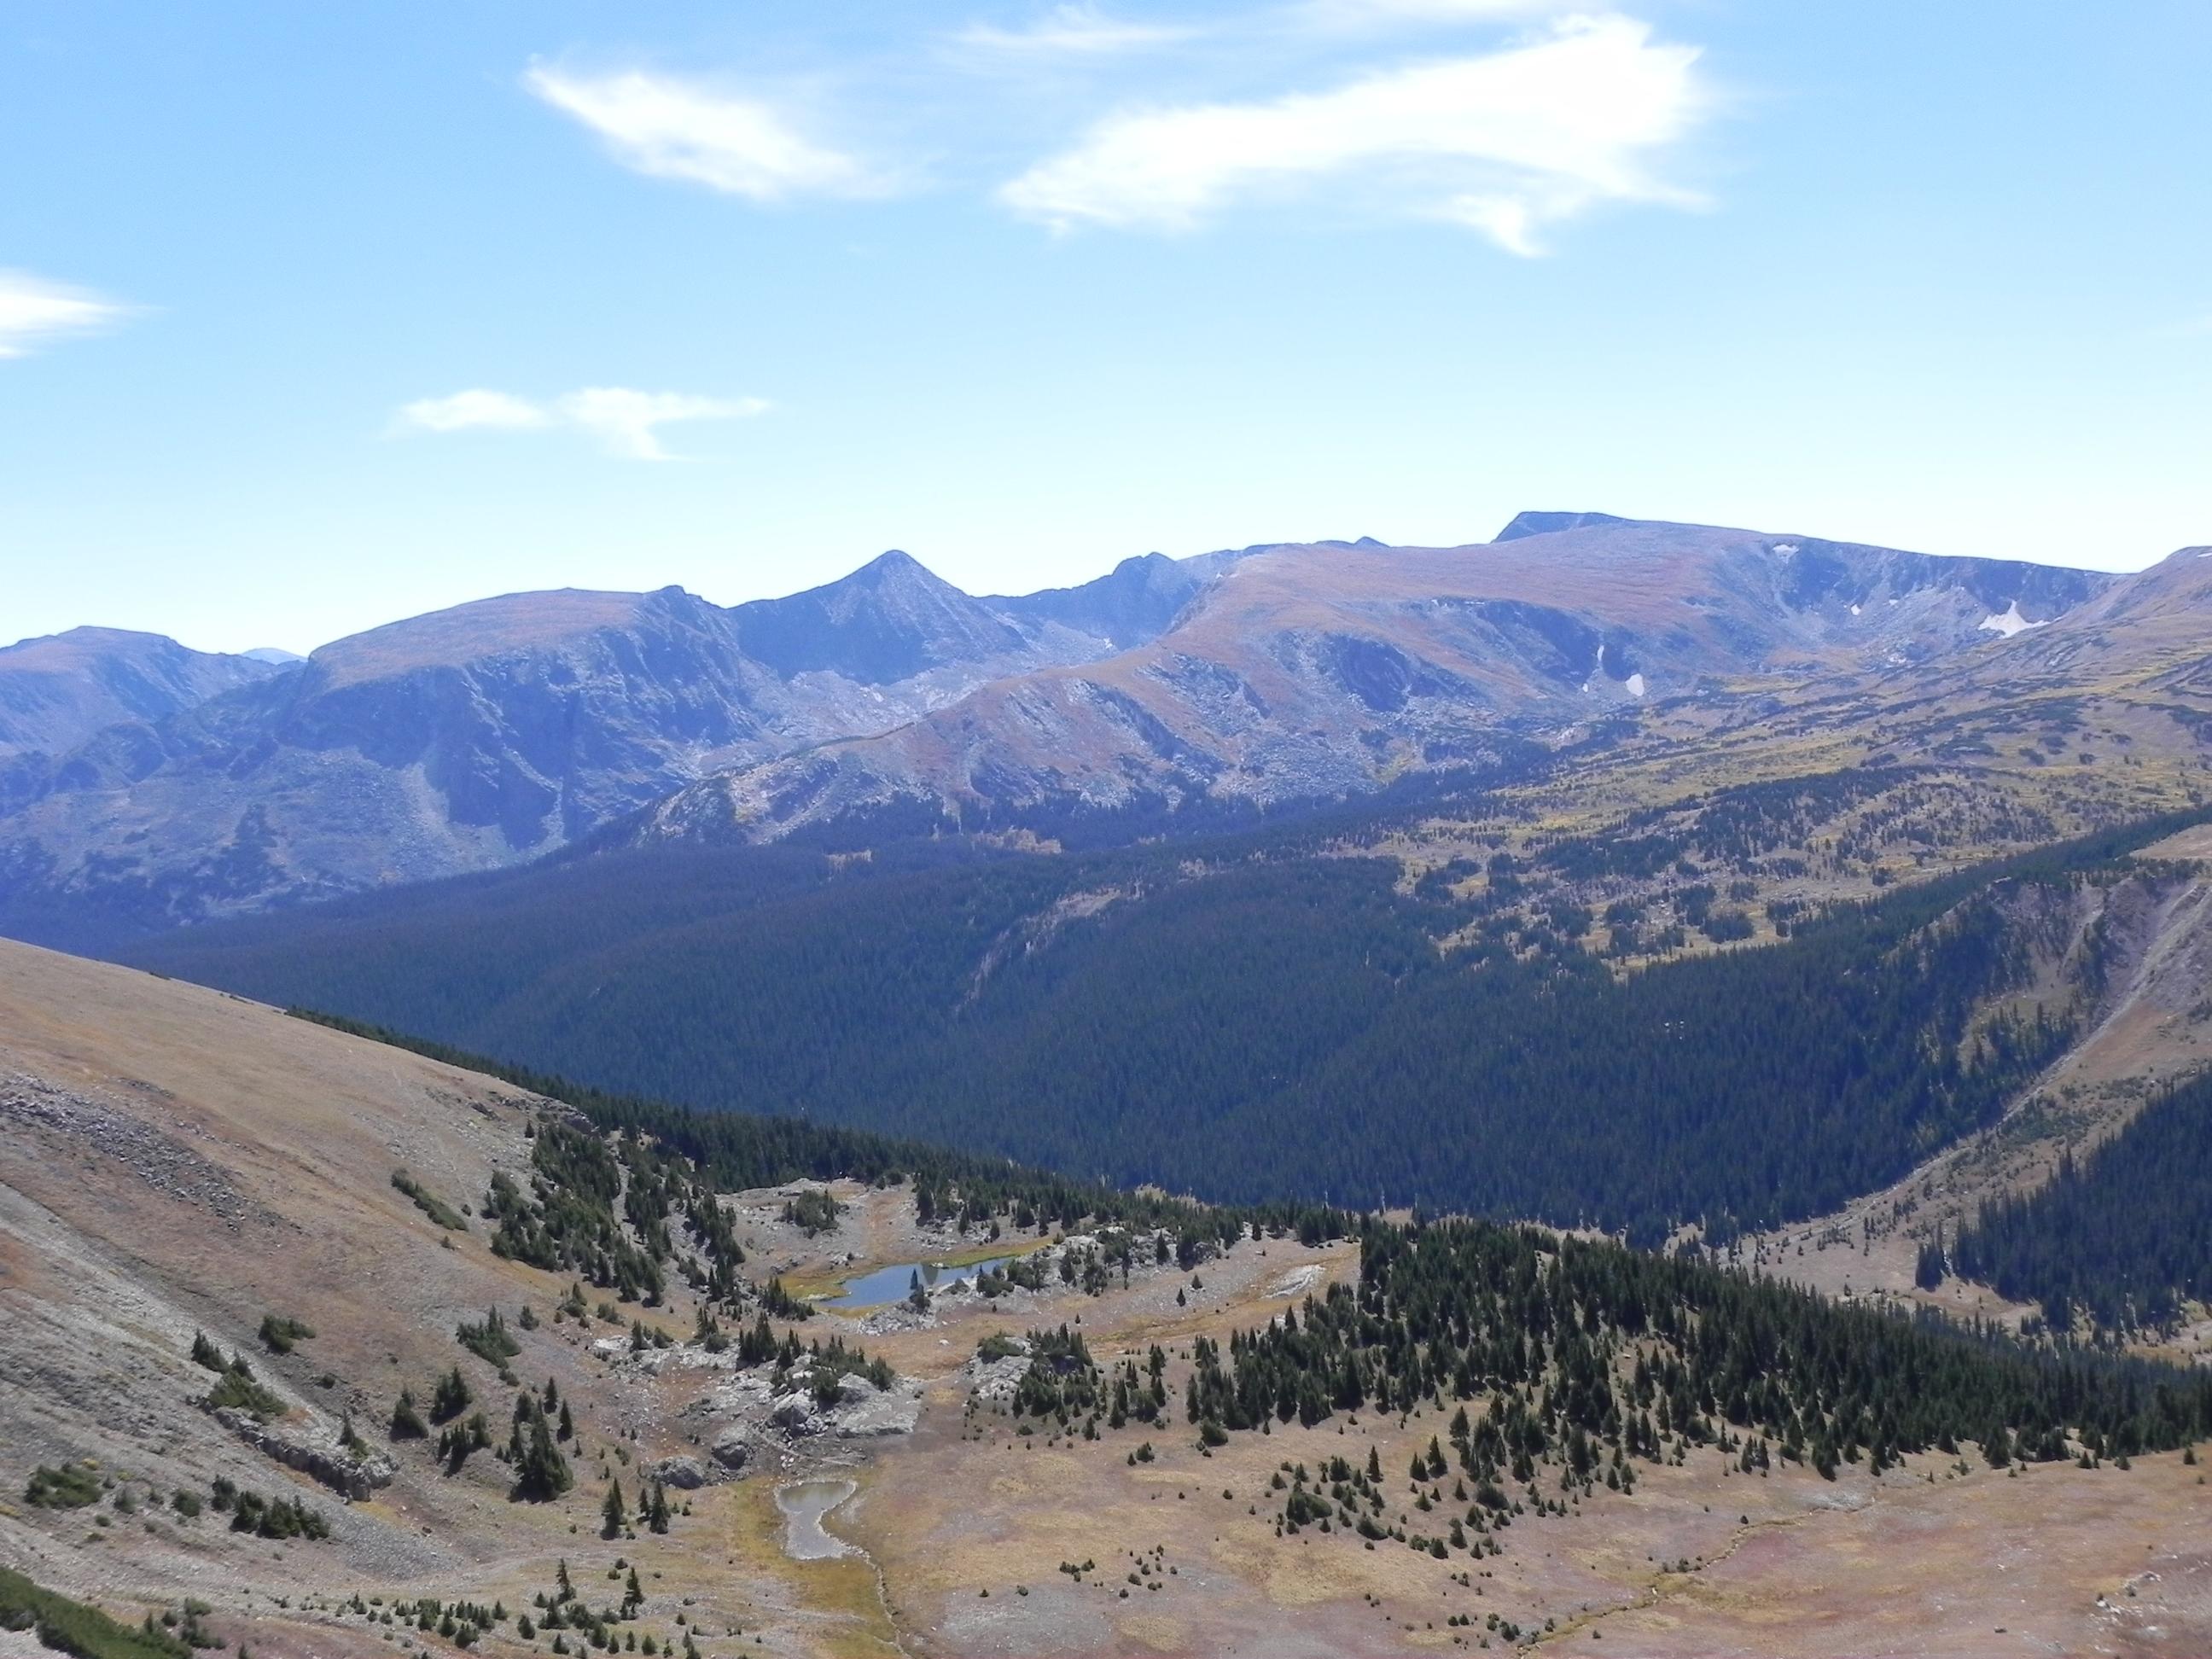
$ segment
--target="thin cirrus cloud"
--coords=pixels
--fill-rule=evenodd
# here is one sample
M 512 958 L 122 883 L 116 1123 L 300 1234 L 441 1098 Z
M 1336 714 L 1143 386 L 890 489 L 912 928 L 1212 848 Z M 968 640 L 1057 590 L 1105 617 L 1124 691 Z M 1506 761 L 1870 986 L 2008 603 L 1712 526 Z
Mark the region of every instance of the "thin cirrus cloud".
M 725 94 L 670 76 L 635 70 L 600 76 L 578 75 L 538 64 L 526 72 L 525 84 L 535 95 L 599 134 L 621 163 L 641 173 L 703 185 L 715 191 L 764 203 L 802 196 L 862 196 L 881 193 L 884 182 L 854 156 L 815 143 L 799 132 L 786 115 L 763 100 Z
M 1017 214 L 1057 227 L 1186 229 L 1248 199 L 1300 198 L 1334 184 L 1414 216 L 1465 223 L 1518 255 L 1540 252 L 1542 230 L 1605 202 L 1696 205 L 1694 194 L 1663 182 L 1652 169 L 1660 154 L 1695 128 L 1711 101 L 1696 73 L 1697 48 L 1654 42 L 1649 25 L 1622 15 L 1568 18 L 1538 37 L 1486 53 L 1434 60 L 1368 75 L 1330 91 L 1291 94 L 1270 100 L 1136 110 L 1108 117 L 1069 149 L 1041 161 L 1000 188 L 999 199 Z
M 973 55 L 1021 61 L 1066 58 L 1080 58 L 1108 57 L 1170 45 L 1189 39 L 1197 32 L 1187 26 L 1132 21 L 1112 17 L 1091 4 L 1071 3 L 1056 6 L 1029 26 L 1014 29 L 976 22 L 954 34 L 952 44 Z
M 97 334 L 118 325 L 131 315 L 133 308 L 88 290 L 55 283 L 21 270 L 0 270 L 0 358 L 22 357 L 44 345 L 66 338 Z
M 609 454 L 625 459 L 659 461 L 678 459 L 661 444 L 659 428 L 679 422 L 749 418 L 767 411 L 769 404 L 757 398 L 725 398 L 618 387 L 588 387 L 541 404 L 499 391 L 478 388 L 410 403 L 397 412 L 395 431 L 444 434 L 473 431 L 529 431 L 566 428 L 593 437 Z
M 1296 21 L 1311 27 L 1333 32 L 1492 22 L 1571 10 L 1568 0 L 1300 0 L 1291 13 Z

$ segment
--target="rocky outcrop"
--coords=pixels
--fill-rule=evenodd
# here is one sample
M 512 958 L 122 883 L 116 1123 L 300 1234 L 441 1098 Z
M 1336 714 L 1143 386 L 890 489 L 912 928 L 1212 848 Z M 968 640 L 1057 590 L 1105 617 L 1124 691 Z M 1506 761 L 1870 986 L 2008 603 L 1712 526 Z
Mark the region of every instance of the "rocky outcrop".
M 1011 1345 L 1014 1352 L 994 1359 L 972 1358 L 963 1373 L 972 1400 L 981 1406 L 1002 1406 L 1011 1403 L 1031 1364 L 1028 1343 L 1016 1339 Z
M 248 1444 L 279 1463 L 310 1476 L 353 1502 L 365 1499 L 392 1481 L 397 1469 L 391 1459 L 380 1453 L 349 1454 L 335 1443 L 308 1439 L 264 1424 L 243 1410 L 228 1407 L 214 1408 L 212 1415 Z
M 686 1456 L 675 1456 L 661 1460 L 647 1468 L 647 1474 L 665 1486 L 687 1491 L 696 1490 L 707 1485 L 711 1478 L 711 1472 L 700 1460 Z
M 721 1471 L 737 1476 L 758 1466 L 765 1455 L 790 1452 L 811 1442 L 868 1439 L 914 1432 L 923 1404 L 921 1385 L 902 1378 L 881 1389 L 856 1374 L 840 1376 L 835 1394 L 825 1401 L 816 1394 L 808 1369 L 802 1364 L 780 1381 L 768 1370 L 739 1370 L 685 1411 L 686 1417 L 704 1419 L 708 1455 Z

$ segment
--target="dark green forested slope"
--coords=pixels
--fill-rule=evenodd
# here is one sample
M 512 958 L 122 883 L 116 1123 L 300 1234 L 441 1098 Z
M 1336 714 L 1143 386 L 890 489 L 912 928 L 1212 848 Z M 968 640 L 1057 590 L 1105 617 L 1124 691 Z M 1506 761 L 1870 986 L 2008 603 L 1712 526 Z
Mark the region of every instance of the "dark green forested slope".
M 1017 1227 L 1073 1231 L 1085 1222 L 1169 1230 L 1186 1240 L 1232 1240 L 1242 1229 L 1293 1233 L 1309 1243 L 1346 1235 L 1356 1218 L 1346 1212 L 1292 1200 L 1231 1207 L 1085 1182 L 998 1158 L 871 1132 L 749 1113 L 696 1109 L 580 1085 L 562 1077 L 503 1063 L 447 1045 L 312 1010 L 294 1009 L 295 1017 L 490 1076 L 574 1107 L 593 1128 L 619 1139 L 622 1161 L 631 1165 L 629 1182 L 605 1181 L 593 1189 L 601 1200 L 638 1189 L 640 1139 L 684 1158 L 717 1191 L 746 1190 L 801 1180 L 854 1179 L 880 1185 L 912 1182 L 922 1216 L 945 1215 L 961 1230 L 993 1227 L 1002 1217 Z M 538 1173 L 549 1175 L 545 1137 L 532 1129 Z
M 1395 865 L 1262 837 L 1062 858 L 968 857 L 943 848 L 841 866 L 801 850 L 588 858 L 471 884 L 179 935 L 136 953 L 140 963 L 276 1001 L 325 1008 L 622 1091 L 893 1131 L 1122 1183 L 1149 1181 L 1226 1200 L 1293 1194 L 1364 1206 L 1384 1200 L 1627 1227 L 1648 1239 L 1674 1220 L 1703 1218 L 1720 1230 L 1816 1212 L 1899 1175 L 1932 1147 L 1987 1121 L 2069 1034 L 2035 1015 L 1968 1036 L 1970 1010 L 2026 972 L 2008 884 L 2064 879 L 2172 827 L 2162 824 L 1906 892 L 1800 929 L 1780 946 L 1662 965 L 1623 981 L 1534 925 L 1512 932 L 1438 890 L 1401 891 Z M 1445 954 L 1434 941 L 1473 922 L 1480 942 Z
M 1962 1276 L 1987 1283 L 2012 1300 L 2041 1302 L 2053 1327 L 2068 1330 L 2081 1313 L 2109 1330 L 2170 1327 L 2183 1299 L 2212 1300 L 2212 1075 L 2170 1090 L 2149 1104 L 2122 1133 L 2080 1160 L 2066 1159 L 2051 1183 L 2029 1195 L 1984 1203 L 1976 1223 L 1950 1244 L 1945 1266 Z

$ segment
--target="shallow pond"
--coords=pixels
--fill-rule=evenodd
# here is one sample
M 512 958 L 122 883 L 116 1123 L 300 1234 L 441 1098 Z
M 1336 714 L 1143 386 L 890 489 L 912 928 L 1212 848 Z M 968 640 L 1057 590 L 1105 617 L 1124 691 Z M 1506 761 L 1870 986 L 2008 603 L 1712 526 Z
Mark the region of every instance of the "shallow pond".
M 784 1548 L 787 1555 L 800 1561 L 834 1559 L 851 1553 L 853 1547 L 829 1533 L 823 1523 L 829 1513 L 850 1498 L 858 1488 L 851 1480 L 814 1479 L 798 1482 L 777 1488 L 774 1498 L 786 1521 Z
M 914 1278 L 918 1273 L 925 1288 L 933 1294 L 953 1284 L 973 1279 L 988 1269 L 1004 1266 L 1011 1258 L 998 1258 L 956 1267 L 925 1262 L 898 1263 L 879 1268 L 846 1282 L 840 1295 L 819 1304 L 842 1312 L 902 1302 L 909 1293 Z

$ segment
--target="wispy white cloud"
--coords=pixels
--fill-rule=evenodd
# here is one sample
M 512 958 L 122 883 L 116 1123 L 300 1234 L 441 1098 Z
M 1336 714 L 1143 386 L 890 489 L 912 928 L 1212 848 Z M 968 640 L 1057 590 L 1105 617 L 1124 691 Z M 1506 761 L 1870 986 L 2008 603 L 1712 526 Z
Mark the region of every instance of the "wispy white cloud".
M 658 441 L 658 428 L 677 422 L 753 417 L 767 411 L 767 401 L 754 398 L 728 399 L 676 393 L 656 393 L 617 387 L 594 387 L 572 392 L 557 400 L 556 407 L 563 418 L 594 434 L 611 453 L 633 459 L 656 460 L 671 459 Z
M 1692 46 L 1655 43 L 1649 25 L 1622 15 L 1568 18 L 1538 37 L 1486 53 L 1440 59 L 1370 75 L 1334 89 L 1263 100 L 1124 112 L 1103 120 L 1072 149 L 1040 162 L 1000 188 L 1000 200 L 1018 214 L 1054 225 L 1182 229 L 1251 198 L 1295 198 L 1346 183 L 1401 213 L 1464 222 L 1516 254 L 1540 252 L 1542 228 L 1608 201 L 1694 204 L 1693 194 L 1663 182 L 1652 170 L 1659 154 L 1693 128 L 1708 106 Z
M 64 338 L 94 334 L 118 325 L 132 313 L 132 307 L 90 291 L 49 281 L 21 270 L 0 270 L 0 358 L 21 357 L 45 344 Z
M 1012 28 L 981 23 L 972 24 L 952 36 L 954 45 L 975 55 L 1015 60 L 1101 58 L 1166 46 L 1191 38 L 1197 31 L 1187 26 L 1135 21 L 1114 18 L 1089 3 L 1068 3 L 1054 6 L 1026 27 Z
M 526 73 L 524 82 L 533 94 L 602 136 L 619 161 L 639 173 L 701 184 L 720 191 L 764 202 L 800 196 L 848 196 L 877 193 L 884 184 L 856 158 L 805 137 L 785 114 L 764 100 L 717 93 L 688 82 L 638 70 L 586 76 L 538 64 Z
M 757 398 L 727 398 L 617 387 L 591 387 L 574 391 L 543 404 L 503 392 L 478 388 L 405 404 L 396 414 L 393 430 L 447 434 L 472 430 L 522 431 L 564 427 L 590 434 L 611 454 L 623 459 L 653 461 L 677 459 L 661 445 L 659 428 L 679 422 L 752 417 L 766 411 L 770 404 Z
M 1395 28 L 1485 23 L 1548 15 L 1575 9 L 1571 0 L 1297 0 L 1289 15 L 1298 24 L 1330 32 L 1356 32 Z
M 523 398 L 493 390 L 469 389 L 444 397 L 417 400 L 404 406 L 397 416 L 399 426 L 435 433 L 446 433 L 471 429 L 526 429 L 552 425 L 552 416 L 547 410 Z

